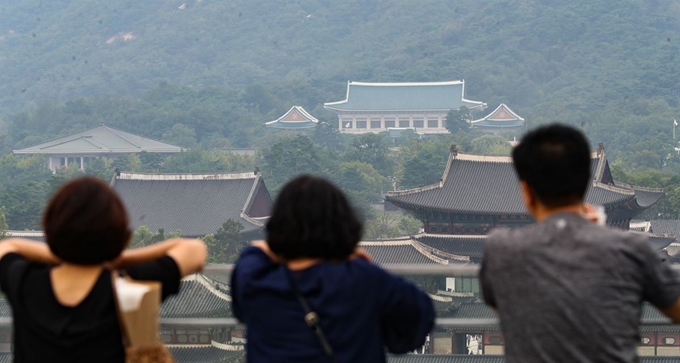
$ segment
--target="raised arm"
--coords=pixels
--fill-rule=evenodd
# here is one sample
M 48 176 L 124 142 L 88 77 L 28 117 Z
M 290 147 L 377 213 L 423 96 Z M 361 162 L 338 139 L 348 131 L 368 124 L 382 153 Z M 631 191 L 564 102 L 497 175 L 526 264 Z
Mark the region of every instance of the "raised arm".
M 60 263 L 60 261 L 50 250 L 47 244 L 39 242 L 18 238 L 10 238 L 0 242 L 0 259 L 7 254 L 13 252 L 18 253 L 28 260 L 43 263 L 56 265 Z
M 175 238 L 144 247 L 124 251 L 120 258 L 115 263 L 115 267 L 118 268 L 129 266 L 151 261 L 167 255 L 173 259 L 177 264 L 182 277 L 196 272 L 200 271 L 206 260 L 207 254 L 207 249 L 203 241 L 196 239 Z

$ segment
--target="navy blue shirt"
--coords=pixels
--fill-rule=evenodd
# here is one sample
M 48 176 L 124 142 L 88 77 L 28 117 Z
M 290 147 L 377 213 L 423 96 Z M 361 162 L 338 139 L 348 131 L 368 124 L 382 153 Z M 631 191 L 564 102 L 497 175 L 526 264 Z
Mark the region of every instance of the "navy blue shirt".
M 416 349 L 423 343 L 433 324 L 435 313 L 429 297 L 414 285 L 399 278 L 362 259 L 334 262 L 322 262 L 303 270 L 291 272 L 299 290 L 311 307 L 319 316 L 322 329 L 334 351 L 336 362 L 385 362 L 383 330 L 406 332 L 413 338 L 399 348 L 402 352 Z M 233 310 L 236 317 L 247 325 L 247 358 L 249 362 L 329 362 L 317 337 L 304 321 L 304 311 L 291 288 L 286 267 L 273 261 L 260 249 L 250 246 L 240 256 L 232 276 L 232 286 Z

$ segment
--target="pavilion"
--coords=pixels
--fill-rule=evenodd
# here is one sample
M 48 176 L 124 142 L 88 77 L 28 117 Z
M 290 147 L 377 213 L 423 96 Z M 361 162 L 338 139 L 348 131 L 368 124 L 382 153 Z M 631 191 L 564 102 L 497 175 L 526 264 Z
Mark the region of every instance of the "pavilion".
M 479 129 L 488 132 L 513 131 L 522 130 L 525 126 L 525 120 L 514 112 L 505 104 L 501 103 L 496 109 L 483 118 L 471 121 L 472 128 Z
M 85 166 L 93 159 L 103 157 L 112 159 L 122 155 L 145 152 L 161 154 L 163 156 L 181 152 L 183 148 L 108 127 L 103 124 L 94 128 L 70 135 L 51 140 L 37 145 L 13 151 L 14 155 L 45 155 L 48 159 L 48 166 L 54 173 L 58 168 L 67 166 L 73 163 L 78 164 L 80 170 L 84 170 Z
M 318 123 L 318 119 L 309 114 L 302 106 L 294 106 L 283 115 L 275 120 L 267 122 L 265 125 L 270 128 L 283 129 L 290 129 L 292 130 L 314 128 Z
M 394 128 L 413 128 L 419 133 L 429 134 L 448 133 L 445 124 L 445 119 L 448 112 L 453 109 L 457 110 L 464 106 L 472 110 L 482 111 L 487 105 L 482 102 L 469 100 L 464 97 L 465 81 L 406 83 L 370 83 L 349 81 L 347 85 L 346 99 L 342 101 L 325 103 L 323 107 L 337 114 L 340 132 L 353 134 L 378 133 Z

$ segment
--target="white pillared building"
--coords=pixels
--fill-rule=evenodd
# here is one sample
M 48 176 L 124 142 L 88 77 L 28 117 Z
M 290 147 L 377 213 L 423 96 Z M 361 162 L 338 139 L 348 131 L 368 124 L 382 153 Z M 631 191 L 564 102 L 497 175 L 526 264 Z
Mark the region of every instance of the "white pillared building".
M 60 168 L 74 163 L 78 165 L 80 170 L 84 170 L 85 166 L 94 159 L 103 157 L 113 159 L 126 154 L 146 152 L 160 154 L 164 156 L 181 152 L 183 148 L 101 125 L 94 128 L 70 135 L 51 140 L 44 143 L 13 151 L 14 155 L 43 155 L 47 157 L 49 167 L 53 172 Z
M 448 133 L 445 123 L 447 113 L 452 109 L 456 110 L 463 106 L 475 111 L 482 111 L 487 105 L 482 102 L 469 100 L 464 97 L 465 81 L 405 83 L 369 83 L 348 81 L 346 99 L 342 101 L 325 103 L 324 107 L 338 115 L 338 124 L 340 132 L 354 134 L 377 133 L 394 128 L 411 128 L 421 134 L 431 134 Z

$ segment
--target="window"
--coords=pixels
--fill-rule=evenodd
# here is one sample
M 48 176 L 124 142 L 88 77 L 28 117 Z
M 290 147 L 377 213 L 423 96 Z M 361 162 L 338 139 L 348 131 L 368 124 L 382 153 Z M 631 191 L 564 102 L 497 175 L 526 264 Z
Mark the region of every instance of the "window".
M 428 119 L 427 123 L 427 127 L 430 128 L 438 128 L 439 126 L 439 124 L 438 119 Z
M 430 227 L 429 230 L 430 228 L 430 232 L 434 232 L 435 233 L 439 231 L 437 227 Z
M 671 345 L 675 344 L 675 338 L 669 337 L 665 337 L 663 341 L 665 345 Z
M 344 119 L 341 119 L 342 128 L 344 129 L 348 129 L 353 127 L 353 123 L 352 119 L 346 118 L 342 118 Z
M 370 121 L 370 125 L 371 129 L 377 129 L 381 128 L 381 123 L 380 119 L 371 118 Z
M 393 118 L 385 118 L 385 127 L 388 128 L 392 128 L 396 127 L 395 119 Z
M 359 129 L 366 129 L 367 127 L 367 123 L 366 119 L 357 119 L 356 124 L 356 128 Z
M 400 118 L 399 121 L 399 127 L 402 128 L 409 127 L 410 125 L 410 121 L 411 120 L 407 119 Z
M 651 341 L 649 337 L 642 337 L 641 339 L 641 343 L 645 345 L 648 345 Z
M 424 128 L 424 119 L 422 118 L 414 118 L 413 121 L 413 127 L 418 128 Z

